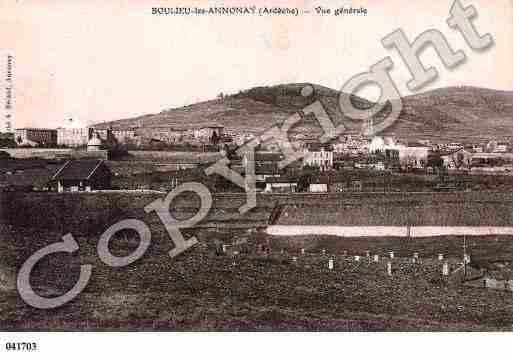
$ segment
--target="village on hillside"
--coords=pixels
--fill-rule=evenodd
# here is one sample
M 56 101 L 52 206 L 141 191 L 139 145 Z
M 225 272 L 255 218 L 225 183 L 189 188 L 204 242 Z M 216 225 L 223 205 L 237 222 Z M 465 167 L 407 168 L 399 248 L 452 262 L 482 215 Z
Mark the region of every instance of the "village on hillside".
M 13 191 L 42 191 L 53 190 L 66 191 L 171 189 L 224 156 L 230 159 L 230 167 L 242 174 L 245 170 L 244 158 L 236 154 L 237 149 L 249 142 L 257 143 L 254 159 L 257 190 L 265 193 L 310 192 L 355 192 L 485 190 L 509 187 L 509 176 L 513 174 L 513 144 L 494 140 L 475 143 L 435 143 L 420 139 L 414 142 L 388 136 L 343 135 L 327 143 L 320 143 L 317 138 L 302 133 L 294 135 L 290 142 L 293 150 L 302 153 L 301 159 L 283 169 L 278 165 L 284 158 L 279 143 L 261 141 L 259 136 L 226 128 L 217 122 L 198 126 L 119 128 L 96 126 L 81 128 L 20 128 L 0 134 L 0 159 L 3 163 L 0 175 L 0 188 Z M 95 160 L 103 161 L 110 178 L 94 186 L 54 186 L 55 175 L 70 162 L 87 163 Z M 220 186 L 215 190 L 220 192 L 241 191 L 229 186 Z

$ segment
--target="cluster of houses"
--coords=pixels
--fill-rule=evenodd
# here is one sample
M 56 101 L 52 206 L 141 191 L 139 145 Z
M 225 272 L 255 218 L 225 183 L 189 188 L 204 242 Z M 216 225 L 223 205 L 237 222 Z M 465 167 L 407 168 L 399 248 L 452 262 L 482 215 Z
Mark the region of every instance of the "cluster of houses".
M 339 142 L 327 144 L 309 142 L 298 145 L 297 149 L 304 152 L 302 159 L 285 170 L 278 170 L 278 163 L 284 158 L 276 151 L 267 147 L 267 152 L 257 153 L 254 157 L 257 189 L 267 192 L 294 192 L 298 191 L 319 192 L 334 192 L 370 190 L 375 191 L 386 191 L 393 187 L 393 183 L 387 183 L 390 177 L 385 175 L 395 172 L 400 173 L 411 172 L 423 174 L 446 172 L 473 174 L 513 174 L 513 153 L 509 152 L 509 144 L 491 142 L 483 146 L 454 143 L 437 145 L 432 145 L 428 142 L 402 143 L 390 137 L 375 137 L 367 140 L 357 136 L 348 136 Z M 359 169 L 372 174 L 366 178 Z
M 336 172 L 367 170 L 379 179 L 379 174 L 413 172 L 434 173 L 442 169 L 449 171 L 465 171 L 471 174 L 488 173 L 513 173 L 513 154 L 508 143 L 492 141 L 485 144 L 464 145 L 459 143 L 431 144 L 427 141 L 402 142 L 390 137 L 376 136 L 368 139 L 362 135 L 345 135 L 329 143 L 320 143 L 302 133 L 292 138 L 290 144 L 294 150 L 302 152 L 301 159 L 283 169 L 278 165 L 283 159 L 278 143 L 260 143 L 253 158 L 257 185 L 257 189 L 268 192 L 294 192 L 301 191 L 318 192 L 361 191 L 366 182 L 361 175 L 340 177 Z M 240 134 L 226 131 L 222 125 L 212 124 L 184 128 L 170 127 L 145 127 L 126 129 L 103 127 L 45 129 L 41 128 L 21 128 L 15 130 L 14 137 L 17 144 L 53 146 L 87 147 L 81 150 L 72 152 L 80 155 L 65 158 L 70 159 L 52 180 L 55 185 L 50 188 L 60 191 L 87 191 L 110 188 L 110 180 L 95 180 L 95 176 L 110 176 L 104 160 L 108 158 L 106 149 L 115 144 L 124 143 L 136 143 L 144 138 L 170 143 L 180 143 L 191 138 L 206 142 L 216 138 L 225 149 L 233 149 L 249 141 L 258 141 L 258 137 L 245 133 Z M 206 165 L 200 161 L 174 163 L 167 160 L 159 171 L 178 171 Z M 244 175 L 250 159 L 234 155 L 232 150 L 231 168 Z M 380 180 L 372 180 L 373 189 L 385 188 L 386 184 Z

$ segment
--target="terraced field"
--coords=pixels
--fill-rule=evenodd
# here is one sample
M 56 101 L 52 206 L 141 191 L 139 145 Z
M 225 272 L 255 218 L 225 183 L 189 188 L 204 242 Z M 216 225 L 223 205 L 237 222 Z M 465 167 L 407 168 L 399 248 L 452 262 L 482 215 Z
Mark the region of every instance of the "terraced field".
M 157 217 L 146 214 L 141 208 L 159 195 L 151 194 L 72 197 L 49 194 L 35 194 L 3 199 L 0 232 L 0 329 L 20 329 L 226 330 L 510 330 L 513 323 L 513 293 L 461 286 L 458 281 L 442 278 L 440 264 L 434 258 L 441 252 L 452 264 L 461 261 L 463 239 L 456 237 L 409 239 L 391 238 L 343 239 L 327 236 L 273 237 L 262 232 L 273 209 L 283 206 L 321 216 L 323 207 L 330 213 L 335 206 L 366 207 L 373 209 L 360 209 L 359 224 L 364 222 L 364 215 L 374 218 L 381 212 L 386 219 L 386 210 L 378 211 L 378 203 L 393 209 L 409 199 L 412 210 L 427 203 L 454 213 L 448 222 L 471 219 L 476 222 L 479 217 L 458 215 L 474 202 L 490 215 L 483 219 L 488 223 L 509 224 L 511 194 L 502 193 L 472 194 L 444 194 L 379 195 L 373 194 L 309 196 L 260 196 L 257 208 L 242 216 L 236 210 L 245 201 L 241 195 L 218 195 L 208 219 L 186 234 L 196 234 L 200 243 L 174 259 L 166 255 L 173 245 Z M 52 310 L 41 310 L 30 307 L 21 300 L 15 289 L 16 273 L 26 259 L 37 250 L 57 241 L 67 231 L 72 232 L 80 247 L 73 255 L 57 254 L 40 261 L 33 272 L 32 283 L 40 295 L 57 296 L 69 289 L 78 277 L 80 264 L 93 264 L 93 275 L 84 292 L 68 304 Z M 99 236 L 107 226 L 122 218 L 138 218 L 146 220 L 152 231 L 151 245 L 142 258 L 127 267 L 110 268 L 99 260 L 96 247 Z M 487 263 L 499 259 L 510 262 L 509 253 L 513 253 L 513 241 L 507 237 L 477 237 L 467 240 L 467 249 L 476 268 L 486 269 Z M 111 251 L 118 256 L 128 255 L 138 247 L 138 239 L 128 232 L 113 240 Z M 187 216 L 197 204 L 192 198 L 181 198 L 173 206 L 173 214 Z M 348 258 L 353 255 L 365 256 L 367 251 L 380 255 L 380 263 L 374 263 L 366 259 L 358 263 Z M 390 250 L 395 252 L 392 277 L 387 275 L 385 258 Z M 235 243 L 236 252 L 219 253 L 220 245 Z M 424 263 L 420 265 L 411 263 L 412 252 L 418 252 Z M 401 221 L 424 217 L 405 213 Z M 328 256 L 335 260 L 334 270 L 327 269 Z M 331 216 L 346 221 L 355 221 L 357 217 Z M 442 218 L 439 212 L 426 218 Z M 246 221 L 244 229 L 238 224 L 240 219 Z

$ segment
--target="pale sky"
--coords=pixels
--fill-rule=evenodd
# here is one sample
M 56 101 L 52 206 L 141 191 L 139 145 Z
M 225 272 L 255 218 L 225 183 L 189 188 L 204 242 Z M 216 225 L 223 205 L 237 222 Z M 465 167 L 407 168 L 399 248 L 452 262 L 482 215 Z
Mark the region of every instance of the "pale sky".
M 114 120 L 149 113 L 213 98 L 220 92 L 232 93 L 255 86 L 294 82 L 311 82 L 338 89 L 351 77 L 368 69 L 386 56 L 390 56 L 395 64 L 392 76 L 402 95 L 410 94 L 405 85 L 411 75 L 395 50 L 387 50 L 381 44 L 380 39 L 400 27 L 411 41 L 422 32 L 432 28 L 440 30 L 446 37 L 454 50 L 464 50 L 468 61 L 454 70 L 447 70 L 431 49 L 427 49 L 421 57 L 427 65 L 434 65 L 439 71 L 439 79 L 419 92 L 447 86 L 465 85 L 508 90 L 513 90 L 513 3 L 509 0 L 462 0 L 463 6 L 474 5 L 480 16 L 473 22 L 481 34 L 490 33 L 496 42 L 492 48 L 482 53 L 472 52 L 459 33 L 446 25 L 452 0 L 397 0 L 325 1 L 324 6 L 334 9 L 340 6 L 367 7 L 368 16 L 318 16 L 313 9 L 323 1 L 292 1 L 278 0 L 243 2 L 257 7 L 265 5 L 295 6 L 312 12 L 298 17 L 156 16 L 151 14 L 151 6 L 222 6 L 222 2 L 190 1 L 13 1 L 0 1 L 0 72 L 4 80 L 7 54 L 13 55 L 14 108 L 12 113 L 14 126 L 57 127 L 70 117 L 83 124 Z M 240 1 L 226 0 L 223 5 L 239 5 Z M 4 102 L 5 94 L 0 92 L 0 101 Z

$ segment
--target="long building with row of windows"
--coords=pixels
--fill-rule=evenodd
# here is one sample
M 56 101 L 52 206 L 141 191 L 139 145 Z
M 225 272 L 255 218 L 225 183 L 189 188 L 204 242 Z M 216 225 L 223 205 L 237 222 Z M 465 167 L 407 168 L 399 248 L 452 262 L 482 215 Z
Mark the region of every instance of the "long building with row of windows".
M 94 132 L 98 133 L 101 139 L 107 141 L 110 139 L 120 143 L 126 143 L 136 138 L 135 130 L 131 129 L 95 129 L 91 127 L 85 127 L 83 128 L 59 128 L 55 129 L 45 128 L 19 128 L 15 130 L 14 137 L 15 142 L 20 146 L 39 146 L 50 147 L 58 145 L 60 146 L 75 147 L 86 146 L 88 142 L 92 137 Z
M 62 146 L 73 147 L 77 147 L 86 145 L 88 141 L 92 136 L 93 132 L 93 128 L 57 128 L 57 144 Z
M 53 129 L 45 128 L 19 128 L 15 130 L 14 139 L 17 144 L 22 146 L 24 145 L 35 146 L 39 145 L 48 147 L 53 146 L 57 144 L 57 130 Z
M 102 140 L 107 142 L 128 143 L 136 144 L 143 139 L 147 139 L 170 143 L 178 143 L 188 139 L 195 139 L 201 141 L 207 141 L 216 136 L 219 140 L 224 134 L 224 126 L 216 123 L 210 123 L 197 126 L 187 126 L 183 127 L 171 126 L 142 126 L 131 128 L 113 128 L 110 126 L 100 124 L 88 127 L 67 128 L 61 127 L 56 129 L 46 128 L 19 128 L 15 130 L 14 138 L 18 145 L 23 146 L 40 146 L 49 147 L 57 145 L 61 146 L 74 147 L 86 146 L 94 131 L 99 135 Z

